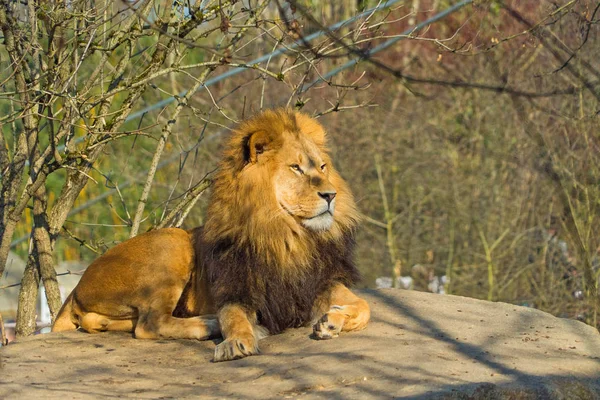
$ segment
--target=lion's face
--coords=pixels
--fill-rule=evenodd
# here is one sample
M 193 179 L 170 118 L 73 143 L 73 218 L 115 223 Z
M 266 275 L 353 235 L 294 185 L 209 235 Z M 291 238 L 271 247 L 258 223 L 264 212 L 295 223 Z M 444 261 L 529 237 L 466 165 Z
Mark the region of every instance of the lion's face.
M 336 189 L 329 179 L 329 160 L 313 142 L 303 137 L 288 133 L 277 155 L 271 162 L 277 165 L 274 175 L 274 188 L 277 201 L 282 210 L 291 216 L 299 223 L 308 229 L 314 231 L 328 230 L 333 224 L 335 213 Z
M 204 228 L 205 237 L 217 241 L 231 241 L 245 251 L 251 251 L 278 265 L 300 265 L 310 262 L 317 247 L 325 243 L 337 243 L 346 239 L 357 225 L 359 217 L 351 191 L 332 163 L 326 145 L 326 134 L 322 126 L 314 119 L 304 114 L 288 110 L 275 110 L 264 112 L 242 123 L 234 132 L 225 150 L 219 171 L 215 177 L 212 195 Z

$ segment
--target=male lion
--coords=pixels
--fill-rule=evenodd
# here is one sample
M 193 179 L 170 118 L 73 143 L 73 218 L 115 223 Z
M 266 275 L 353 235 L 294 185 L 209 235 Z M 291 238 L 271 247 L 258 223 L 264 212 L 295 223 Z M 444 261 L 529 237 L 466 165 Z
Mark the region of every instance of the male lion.
M 147 232 L 115 246 L 91 264 L 63 306 L 53 326 L 53 331 L 73 330 L 79 327 L 88 332 L 113 331 L 131 331 L 138 338 L 192 338 L 201 340 L 221 335 L 225 339 L 215 348 L 214 361 L 232 360 L 258 353 L 258 341 L 263 333 L 276 334 L 288 328 L 304 326 L 312 322 L 315 338 L 327 339 L 337 336 L 339 332 L 364 329 L 370 317 L 370 310 L 366 301 L 354 295 L 347 287 L 356 282 L 359 275 L 353 262 L 354 233 L 358 216 L 352 196 L 346 184 L 333 167 L 326 148 L 324 131 L 320 124 L 306 115 L 287 110 L 267 111 L 244 122 L 233 133 L 216 174 L 205 226 L 188 231 L 172 228 Z

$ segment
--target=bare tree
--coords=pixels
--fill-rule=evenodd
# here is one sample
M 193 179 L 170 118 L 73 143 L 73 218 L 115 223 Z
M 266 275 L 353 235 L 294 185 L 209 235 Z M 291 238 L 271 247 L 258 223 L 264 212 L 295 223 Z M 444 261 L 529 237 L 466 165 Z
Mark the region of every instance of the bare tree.
M 134 212 L 121 219 L 130 229 L 130 236 L 135 236 L 148 215 L 146 206 L 170 138 L 183 112 L 188 109 L 207 126 L 235 123 L 246 112 L 244 106 L 234 111 L 226 111 L 221 103 L 223 97 L 213 95 L 207 84 L 208 80 L 226 70 L 234 72 L 248 70 L 264 82 L 260 102 L 262 108 L 267 79 L 285 87 L 285 98 L 280 104 L 302 106 L 307 101 L 305 84 L 320 75 L 323 56 L 340 54 L 346 50 L 327 37 L 311 42 L 304 33 L 293 12 L 281 13 L 280 4 L 266 0 L 249 2 L 213 0 L 191 2 L 148 0 L 114 2 L 106 0 L 94 1 L 50 2 L 39 0 L 16 1 L 0 1 L 0 25 L 4 38 L 1 50 L 9 56 L 0 73 L 3 90 L 0 103 L 6 113 L 0 118 L 0 168 L 2 184 L 0 199 L 0 276 L 4 270 L 15 231 L 26 209 L 31 209 L 33 215 L 27 264 L 21 285 L 16 331 L 18 335 L 30 335 L 35 329 L 35 307 L 40 281 L 44 285 L 52 319 L 57 313 L 61 304 L 53 257 L 59 235 L 79 195 L 95 174 L 110 180 L 96 168 L 116 140 L 134 137 L 147 137 L 156 143 Z M 174 189 L 170 190 L 158 226 L 179 225 L 211 181 L 206 177 L 189 183 L 185 192 L 174 197 Z M 142 117 L 134 128 L 130 122 L 134 111 L 156 98 L 158 92 L 174 101 L 172 107 L 166 106 L 155 121 Z M 319 115 L 364 104 L 342 105 L 344 93 L 363 88 L 354 77 L 351 83 L 331 84 L 337 92 L 336 100 Z M 359 41 L 366 22 L 386 26 L 387 13 L 375 19 L 376 11 L 371 11 L 345 25 L 345 32 L 354 32 Z M 49 191 L 48 179 L 61 180 L 61 189 Z M 171 93 L 180 82 L 186 84 L 184 93 Z M 209 102 L 194 100 L 194 94 L 200 91 Z M 267 56 L 253 62 L 252 55 L 261 53 Z M 116 186 L 124 207 L 128 204 Z M 218 117 L 210 119 L 213 110 Z M 367 40 L 376 40 L 377 33 Z M 205 105 L 201 110 L 195 102 Z

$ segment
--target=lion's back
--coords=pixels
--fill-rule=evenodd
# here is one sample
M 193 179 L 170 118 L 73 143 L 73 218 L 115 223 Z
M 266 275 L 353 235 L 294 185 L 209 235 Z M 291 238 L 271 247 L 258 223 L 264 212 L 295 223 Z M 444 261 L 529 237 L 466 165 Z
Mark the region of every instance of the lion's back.
M 164 228 L 144 233 L 121 243 L 110 249 L 91 264 L 74 290 L 78 302 L 85 308 L 93 308 L 93 301 L 106 301 L 107 292 L 115 296 L 115 303 L 127 302 L 127 296 L 132 293 L 138 293 L 145 290 L 149 292 L 155 290 L 156 285 L 168 281 L 188 281 L 194 262 L 194 252 L 191 240 L 187 232 L 177 228 Z

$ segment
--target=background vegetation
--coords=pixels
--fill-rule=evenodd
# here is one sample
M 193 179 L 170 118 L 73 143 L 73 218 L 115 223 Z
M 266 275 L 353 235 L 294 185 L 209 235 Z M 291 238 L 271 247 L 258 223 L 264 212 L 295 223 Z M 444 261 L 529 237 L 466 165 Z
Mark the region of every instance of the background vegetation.
M 600 186 L 599 139 L 600 83 L 600 2 L 588 0 L 523 2 L 517 1 L 475 1 L 418 31 L 411 28 L 459 2 L 439 0 L 403 0 L 294 48 L 295 41 L 382 3 L 364 1 L 313 2 L 268 2 L 135 2 L 125 3 L 71 2 L 85 11 L 87 21 L 74 14 L 65 26 L 61 51 L 48 55 L 52 47 L 47 28 L 60 10 L 44 2 L 30 2 L 38 19 L 32 23 L 30 10 L 3 1 L 4 13 L 26 28 L 43 27 L 47 33 L 33 32 L 40 47 L 24 49 L 30 74 L 25 89 L 45 99 L 31 102 L 41 109 L 29 114 L 18 85 L 17 59 L 9 54 L 10 21 L 2 22 L 5 43 L 0 52 L 4 149 L 2 191 L 10 187 L 7 171 L 14 166 L 19 134 L 28 132 L 27 115 L 37 115 L 38 141 L 23 153 L 32 164 L 22 166 L 16 191 L 27 192 L 27 178 L 34 181 L 42 169 L 31 168 L 42 152 L 45 165 L 56 166 L 43 180 L 46 196 L 37 212 L 34 191 L 26 202 L 9 242 L 17 253 L 30 259 L 29 269 L 39 280 L 44 274 L 31 227 L 47 225 L 57 205 L 68 210 L 49 230 L 52 261 L 91 259 L 137 231 L 170 224 L 192 227 L 202 223 L 204 178 L 214 170 L 223 138 L 235 122 L 266 107 L 293 106 L 320 117 L 329 132 L 334 160 L 353 189 L 365 218 L 359 234 L 358 261 L 366 287 L 374 287 L 378 277 L 412 276 L 415 288 L 425 290 L 432 277 L 446 275 L 445 293 L 527 305 L 598 326 L 598 309 Z M 61 60 L 61 52 L 71 54 L 71 72 L 52 80 L 35 74 L 36 59 Z M 134 15 L 135 23 L 124 39 L 109 50 L 103 44 Z M 207 15 L 185 36 L 169 41 L 200 7 Z M 88 176 L 70 204 L 63 196 L 71 175 Z M 203 84 L 239 65 L 246 70 L 208 86 Z M 88 88 L 86 84 L 102 61 L 104 78 Z M 328 78 L 328 74 L 350 59 L 359 63 Z M 371 51 L 392 38 L 403 39 L 379 52 Z M 272 52 L 273 56 L 256 65 L 249 61 Z M 169 48 L 156 64 L 157 48 Z M 124 89 L 105 104 L 115 86 Z M 3 210 L 4 232 L 9 208 L 5 201 Z M 139 110 L 148 110 L 143 116 L 127 119 Z M 195 94 L 184 97 L 183 93 L 196 85 Z M 46 215 L 46 222 L 35 224 L 36 216 Z M 180 67 L 212 62 L 197 68 Z

